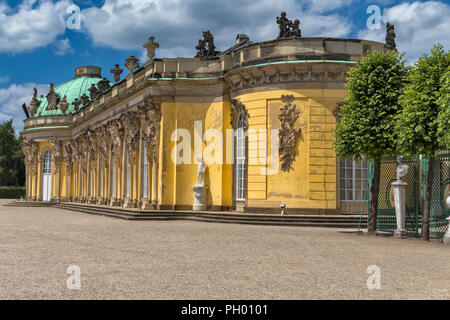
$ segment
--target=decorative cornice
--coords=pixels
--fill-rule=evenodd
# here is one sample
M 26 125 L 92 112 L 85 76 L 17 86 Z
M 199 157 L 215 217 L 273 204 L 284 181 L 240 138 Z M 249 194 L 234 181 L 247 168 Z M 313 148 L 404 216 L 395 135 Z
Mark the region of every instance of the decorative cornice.
M 238 115 L 242 114 L 245 118 L 245 128 L 243 129 L 248 129 L 248 120 L 250 116 L 244 104 L 236 99 L 232 99 L 231 102 L 231 115 L 230 113 L 231 120 L 230 125 L 231 123 L 232 128 L 235 128 L 236 120 L 238 116 Z

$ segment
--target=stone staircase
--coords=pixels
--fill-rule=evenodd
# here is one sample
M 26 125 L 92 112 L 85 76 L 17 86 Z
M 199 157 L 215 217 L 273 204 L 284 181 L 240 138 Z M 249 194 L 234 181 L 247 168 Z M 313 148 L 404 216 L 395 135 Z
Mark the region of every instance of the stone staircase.
M 231 223 L 261 225 L 282 226 L 324 227 L 331 228 L 357 229 L 359 223 L 360 215 L 290 215 L 243 213 L 239 212 L 193 211 L 181 210 L 143 210 L 132 208 L 125 208 L 64 202 L 60 203 L 52 202 L 25 202 L 15 201 L 4 204 L 4 206 L 17 207 L 54 207 L 69 210 L 98 215 L 129 220 L 152 220 L 156 221 L 185 220 L 222 223 Z M 361 221 L 361 229 L 365 229 L 367 222 L 367 218 L 363 217 Z

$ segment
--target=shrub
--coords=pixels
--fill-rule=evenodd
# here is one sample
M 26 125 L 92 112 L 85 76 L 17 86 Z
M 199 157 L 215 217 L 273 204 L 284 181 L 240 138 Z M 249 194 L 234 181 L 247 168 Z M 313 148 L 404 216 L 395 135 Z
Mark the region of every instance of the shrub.
M 3 186 L 0 186 L 0 198 L 7 199 L 18 199 L 21 197 L 25 197 L 26 195 L 26 188 L 24 187 Z

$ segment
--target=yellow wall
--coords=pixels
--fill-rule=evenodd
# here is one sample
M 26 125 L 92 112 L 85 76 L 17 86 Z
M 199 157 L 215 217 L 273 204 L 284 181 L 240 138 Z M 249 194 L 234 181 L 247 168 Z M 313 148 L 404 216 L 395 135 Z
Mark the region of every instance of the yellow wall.
M 346 90 L 297 89 L 295 90 L 277 90 L 244 94 L 237 97 L 245 106 L 249 113 L 249 129 L 257 130 L 257 134 L 249 134 L 248 185 L 248 207 L 278 207 L 282 201 L 290 208 L 336 209 L 338 205 L 337 198 L 336 159 L 333 147 L 335 120 L 333 113 L 337 103 L 346 96 Z M 159 155 L 158 190 L 158 204 L 167 207 L 190 207 L 193 203 L 193 192 L 192 187 L 197 181 L 197 167 L 194 151 L 194 121 L 202 121 L 202 138 L 207 129 L 217 129 L 222 133 L 223 141 L 222 164 L 207 164 L 205 180 L 207 188 L 207 205 L 217 208 L 232 206 L 232 165 L 226 163 L 227 155 L 226 130 L 231 128 L 230 121 L 230 105 L 228 97 L 224 97 L 223 101 L 213 102 L 161 102 L 162 117 Z M 283 104 L 281 95 L 294 95 L 297 108 L 301 114 L 295 126 L 303 130 L 297 146 L 297 157 L 292 165 L 293 169 L 287 173 L 280 170 L 274 175 L 263 175 L 262 169 L 270 167 L 271 163 L 259 163 L 257 157 L 251 153 L 255 141 L 259 148 L 266 143 L 265 161 L 271 154 L 270 129 L 280 129 L 279 113 Z M 172 131 L 186 129 L 190 135 L 190 164 L 175 164 L 172 160 L 172 151 L 179 142 L 172 140 Z M 67 195 L 65 165 L 61 161 L 60 176 L 60 197 L 73 196 L 78 193 L 78 187 L 74 183 L 76 166 L 72 172 L 71 195 Z M 123 193 L 123 174 L 116 174 L 116 180 L 119 185 L 116 194 L 119 199 Z M 132 186 L 135 186 L 134 177 L 140 182 L 140 154 L 136 155 L 137 174 L 132 174 Z M 40 182 L 42 169 L 39 164 L 38 173 L 37 195 L 41 195 Z M 47 148 L 52 149 L 49 142 L 39 142 L 40 152 Z M 140 190 L 132 187 L 132 198 L 139 200 Z M 267 129 L 267 143 L 260 134 L 259 129 Z M 92 196 L 97 195 L 97 184 L 95 180 Z M 202 154 L 208 144 L 202 139 Z M 52 190 L 53 197 L 57 194 L 56 190 Z M 98 168 L 98 159 L 93 166 Z M 109 170 L 102 174 L 109 176 Z M 124 159 L 122 159 L 122 169 L 124 169 Z M 152 171 L 150 163 L 149 176 Z M 149 189 L 154 187 L 149 183 Z
M 225 130 L 231 127 L 228 120 L 229 114 L 225 114 L 225 111 L 229 112 L 229 102 L 221 102 L 211 103 L 189 103 L 185 102 L 169 103 L 162 103 L 162 131 L 163 135 L 162 139 L 163 147 L 161 151 L 163 155 L 161 163 L 162 167 L 162 204 L 168 205 L 185 206 L 192 206 L 193 202 L 193 192 L 192 187 L 197 181 L 197 167 L 194 151 L 194 138 L 196 133 L 194 131 L 194 121 L 202 121 L 202 138 L 206 130 L 211 129 L 216 129 L 222 132 L 222 137 L 226 136 Z M 231 189 L 230 186 L 231 177 L 227 177 L 231 174 L 231 165 L 223 164 L 207 164 L 205 178 L 205 183 L 208 188 L 207 193 L 207 204 L 210 206 L 229 206 Z M 177 164 L 173 163 L 171 155 L 173 149 L 178 143 L 182 141 L 182 137 L 178 141 L 172 141 L 172 131 L 183 129 L 188 130 L 191 139 L 189 152 L 191 153 L 190 164 Z M 209 144 L 202 140 L 202 152 L 204 152 L 206 147 Z M 222 160 L 224 164 L 226 153 L 224 149 Z M 226 175 L 226 183 L 224 183 L 224 176 Z
M 261 174 L 261 169 L 270 165 L 248 163 L 248 207 L 274 207 L 283 202 L 290 208 L 337 209 L 336 157 L 333 147 L 334 136 L 332 132 L 335 126 L 335 118 L 333 114 L 337 103 L 346 96 L 346 90 L 303 89 L 305 90 L 278 90 L 245 94 L 237 97 L 247 108 L 250 114 L 249 129 L 267 129 L 270 136 L 270 129 L 280 129 L 280 121 L 278 117 L 283 103 L 281 99 L 281 95 L 293 95 L 300 114 L 296 124 L 297 128 L 301 128 L 302 133 L 297 146 L 297 157 L 292 165 L 293 169 L 289 173 L 280 171 L 276 174 L 266 176 Z M 269 155 L 271 149 L 269 140 L 267 149 Z M 249 136 L 249 142 L 256 137 Z

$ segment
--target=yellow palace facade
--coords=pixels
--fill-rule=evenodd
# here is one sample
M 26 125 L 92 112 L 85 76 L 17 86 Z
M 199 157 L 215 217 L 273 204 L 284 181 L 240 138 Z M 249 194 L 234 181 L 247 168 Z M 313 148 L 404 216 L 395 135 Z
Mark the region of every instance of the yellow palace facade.
M 325 213 L 358 212 L 367 181 L 367 165 L 337 158 L 333 148 L 336 109 L 346 94 L 346 74 L 365 53 L 385 49 L 384 43 L 353 39 L 282 37 L 275 40 L 253 43 L 244 35 L 238 35 L 235 45 L 223 52 L 215 52 L 211 34 L 204 31 L 204 39 L 199 41 L 197 58 L 155 58 L 154 53 L 158 45 L 152 36 L 145 45 L 150 60 L 141 66 L 133 55 L 126 60 L 127 75 L 120 79 L 123 70 L 117 65 L 112 69 L 114 84 L 102 77 L 100 67 L 86 66 L 75 68 L 75 78 L 55 87 L 51 84 L 48 92 L 40 94 L 36 91 L 27 108 L 28 118 L 24 121 L 23 150 L 25 156 L 27 201 L 71 202 L 144 209 L 192 209 L 196 195 L 192 188 L 199 182 L 200 162 L 204 163 L 205 210 L 232 210 L 252 212 L 278 212 L 283 202 L 291 212 Z

